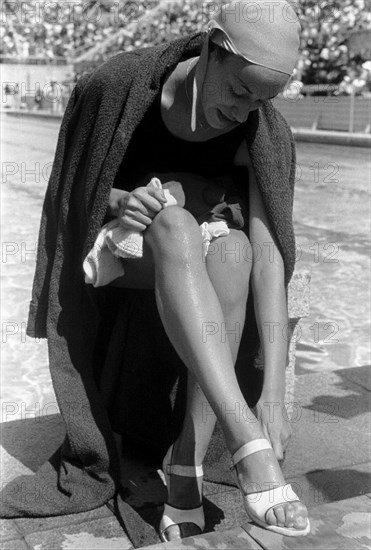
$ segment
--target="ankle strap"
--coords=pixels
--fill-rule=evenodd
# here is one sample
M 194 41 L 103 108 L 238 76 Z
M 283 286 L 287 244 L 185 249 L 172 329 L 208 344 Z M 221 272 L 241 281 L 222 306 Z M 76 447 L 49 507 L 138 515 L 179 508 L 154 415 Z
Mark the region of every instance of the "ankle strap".
M 203 475 L 203 469 L 202 465 L 198 466 L 192 466 L 176 465 L 168 464 L 167 467 L 167 474 L 172 474 L 180 476 L 189 477 L 202 477 Z
M 247 443 L 241 447 L 234 453 L 232 457 L 233 465 L 234 466 L 244 458 L 259 451 L 268 449 L 272 449 L 271 445 L 267 439 L 256 439 Z

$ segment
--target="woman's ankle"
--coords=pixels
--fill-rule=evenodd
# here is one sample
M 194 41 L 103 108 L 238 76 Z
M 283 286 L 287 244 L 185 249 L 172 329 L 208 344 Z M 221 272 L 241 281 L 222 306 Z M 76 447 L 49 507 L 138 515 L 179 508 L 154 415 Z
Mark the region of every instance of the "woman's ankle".
M 227 447 L 232 456 L 240 449 L 246 444 L 259 439 L 266 439 L 261 430 L 258 426 L 256 428 L 246 433 L 246 430 L 239 430 L 238 432 L 234 429 L 224 429 L 224 436 Z
M 178 438 L 173 445 L 173 463 L 183 465 L 193 465 L 197 466 L 202 465 L 203 460 L 207 449 L 205 449 L 203 445 L 196 445 L 195 441 L 188 438 L 181 434 Z
M 168 504 L 181 508 L 196 508 L 202 504 L 202 476 L 193 476 L 171 474 L 168 486 Z M 186 442 L 179 437 L 173 444 L 171 460 L 172 465 L 189 466 L 198 466 L 202 464 L 195 462 L 194 444 L 187 447 Z

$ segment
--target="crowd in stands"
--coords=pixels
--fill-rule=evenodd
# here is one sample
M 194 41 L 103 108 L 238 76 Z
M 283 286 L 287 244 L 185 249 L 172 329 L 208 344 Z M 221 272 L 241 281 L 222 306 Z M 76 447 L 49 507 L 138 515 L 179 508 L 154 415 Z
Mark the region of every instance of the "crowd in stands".
M 100 63 L 115 53 L 158 44 L 205 29 L 207 21 L 223 0 L 96 0 L 65 2 L 61 0 L 45 3 L 33 0 L 11 1 L 3 0 L 0 55 L 9 58 L 42 57 L 51 60 L 60 57 L 72 61 L 94 47 L 94 55 L 90 60 L 92 65 Z M 369 49 L 355 53 L 349 49 L 348 38 L 353 32 L 371 30 L 371 14 L 366 5 L 367 0 L 329 0 L 322 2 L 315 0 L 292 0 L 302 26 L 302 54 L 297 69 L 297 79 L 306 84 L 339 84 L 347 94 L 353 81 L 366 78 L 366 86 L 370 86 L 366 68 L 370 57 Z M 110 37 L 114 38 L 107 47 L 104 42 Z
M 1 23 L 0 30 L 1 34 L 0 55 L 7 57 L 21 58 L 32 57 L 46 58 L 51 60 L 60 57 L 71 61 L 82 52 L 103 41 L 119 28 L 139 20 L 141 16 L 158 4 L 160 0 L 73 0 L 69 2 L 62 0 L 51 1 L 43 0 L 4 0 L 1 9 Z
M 300 3 L 300 20 L 303 26 L 302 39 L 301 59 L 299 64 L 302 74 L 301 80 L 305 83 L 332 83 L 339 84 L 344 81 L 347 77 L 356 78 L 363 72 L 362 64 L 369 60 L 369 54 L 366 50 L 357 52 L 355 56 L 349 47 L 348 40 L 350 34 L 358 31 L 371 30 L 371 13 L 367 8 L 365 0 L 339 0 L 327 3 L 320 3 L 310 0 L 306 0 Z

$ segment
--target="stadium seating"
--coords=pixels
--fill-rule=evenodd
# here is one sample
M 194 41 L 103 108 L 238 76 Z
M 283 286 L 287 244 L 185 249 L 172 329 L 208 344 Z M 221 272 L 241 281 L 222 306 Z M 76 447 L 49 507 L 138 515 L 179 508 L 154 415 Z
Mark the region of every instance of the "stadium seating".
M 50 60 L 63 57 L 69 62 L 86 57 L 92 67 L 120 51 L 159 44 L 203 29 L 210 16 L 224 0 L 96 0 L 65 2 L 61 0 L 50 2 L 30 0 L 15 1 L 3 0 L 2 5 L 1 39 L 0 54 L 3 59 L 37 57 Z M 290 0 L 296 9 L 302 28 L 301 58 L 298 64 L 296 77 L 305 84 L 328 83 L 350 83 L 362 77 L 362 64 L 371 57 L 367 48 L 356 55 L 349 51 L 347 39 L 353 32 L 371 29 L 371 13 L 366 8 L 366 0 L 336 0 L 320 3 L 316 0 Z M 365 87 L 370 90 L 369 78 Z

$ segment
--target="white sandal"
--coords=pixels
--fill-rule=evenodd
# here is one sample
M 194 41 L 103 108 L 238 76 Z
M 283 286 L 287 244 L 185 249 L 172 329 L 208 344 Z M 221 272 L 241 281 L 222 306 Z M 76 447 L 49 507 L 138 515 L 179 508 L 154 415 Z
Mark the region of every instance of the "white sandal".
M 307 519 L 307 526 L 303 529 L 299 529 L 286 527 L 282 527 L 269 524 L 266 519 L 268 511 L 279 504 L 287 502 L 295 502 L 300 500 L 290 484 L 267 490 L 248 494 L 245 494 L 238 478 L 236 466 L 243 458 L 255 453 L 272 448 L 269 442 L 265 439 L 256 439 L 244 445 L 233 454 L 232 458 L 234 471 L 238 486 L 243 496 L 244 505 L 247 515 L 258 525 L 266 529 L 283 535 L 295 537 L 304 536 L 310 532 L 310 526 L 309 519 Z
M 180 525 L 186 523 L 190 523 L 194 524 L 203 532 L 205 525 L 204 513 L 202 504 L 198 507 L 189 509 L 177 508 L 165 503 L 164 510 L 159 527 L 161 542 L 169 542 L 165 534 L 166 530 L 171 526 L 176 525 Z M 163 461 L 162 467 L 165 478 L 165 483 L 168 489 L 168 493 L 170 493 L 170 475 L 173 474 L 186 477 L 203 477 L 203 470 L 202 465 L 198 466 L 194 466 L 172 465 L 173 444 L 169 449 Z M 200 499 L 203 497 L 200 494 Z

